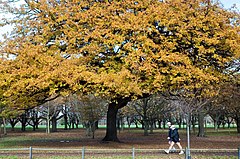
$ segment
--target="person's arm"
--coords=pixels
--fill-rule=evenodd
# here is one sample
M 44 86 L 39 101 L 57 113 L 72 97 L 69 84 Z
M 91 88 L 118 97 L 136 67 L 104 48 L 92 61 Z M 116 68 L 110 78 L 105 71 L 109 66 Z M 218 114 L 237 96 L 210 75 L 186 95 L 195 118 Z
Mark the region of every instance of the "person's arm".
M 171 131 L 173 130 L 169 129 L 168 134 L 168 138 L 166 139 L 170 140 L 171 138 Z

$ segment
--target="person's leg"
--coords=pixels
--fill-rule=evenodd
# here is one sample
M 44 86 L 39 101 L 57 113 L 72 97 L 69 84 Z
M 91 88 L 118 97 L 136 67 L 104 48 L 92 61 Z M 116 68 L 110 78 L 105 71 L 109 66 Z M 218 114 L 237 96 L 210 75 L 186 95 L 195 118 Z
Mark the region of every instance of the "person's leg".
M 176 148 L 175 149 L 174 145 L 170 151 L 171 152 L 175 152 Z M 174 141 L 169 140 L 169 145 L 172 145 L 170 144 Z
M 180 143 L 180 142 L 175 143 L 177 144 L 180 150 L 180 153 L 178 154 L 184 154 L 184 152 Z
M 170 143 L 169 150 L 171 150 L 175 143 L 173 141 Z
M 180 142 L 175 143 L 177 144 L 180 150 L 182 150 L 182 146 L 181 146 Z
M 169 148 L 167 149 L 169 150 L 165 150 L 165 154 L 166 152 L 168 154 L 174 145 L 175 143 L 172 141 L 170 144 Z

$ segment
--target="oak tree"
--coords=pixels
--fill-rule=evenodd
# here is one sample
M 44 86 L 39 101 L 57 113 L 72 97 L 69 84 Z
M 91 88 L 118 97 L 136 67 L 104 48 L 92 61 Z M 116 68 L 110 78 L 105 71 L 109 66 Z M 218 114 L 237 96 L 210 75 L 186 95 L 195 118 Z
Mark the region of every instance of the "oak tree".
M 131 99 L 146 96 L 169 89 L 185 89 L 200 88 L 207 85 L 206 89 L 211 90 L 211 87 L 224 81 L 224 71 L 230 62 L 239 57 L 240 44 L 239 23 L 239 13 L 223 9 L 218 2 L 214 3 L 208 0 L 168 0 L 164 1 L 154 0 L 71 0 L 25 0 L 25 4 L 18 8 L 13 8 L 7 4 L 3 5 L 5 9 L 14 13 L 17 17 L 10 20 L 6 19 L 0 22 L 13 25 L 14 29 L 1 45 L 0 78 L 0 87 L 4 92 L 4 100 L 7 105 L 15 108 L 35 106 L 52 95 L 67 95 L 71 93 L 90 94 L 103 96 L 111 101 L 108 107 L 107 118 L 107 131 L 104 140 L 117 141 L 116 118 L 117 110 L 125 106 Z M 7 59 L 8 55 L 14 56 L 11 60 Z

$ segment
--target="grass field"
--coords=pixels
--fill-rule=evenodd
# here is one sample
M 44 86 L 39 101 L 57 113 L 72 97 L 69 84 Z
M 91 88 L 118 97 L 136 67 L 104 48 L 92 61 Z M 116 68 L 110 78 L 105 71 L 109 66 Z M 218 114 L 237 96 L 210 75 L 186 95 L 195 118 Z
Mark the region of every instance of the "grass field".
M 127 129 L 117 134 L 121 142 L 120 143 L 110 142 L 106 143 L 101 141 L 105 134 L 105 129 L 99 129 L 96 131 L 95 138 L 87 137 L 84 129 L 79 129 L 65 130 L 61 129 L 57 132 L 49 134 L 46 134 L 44 128 L 34 132 L 28 129 L 26 132 L 22 132 L 17 129 L 13 131 L 8 130 L 8 135 L 0 137 L 0 149 L 26 148 L 33 147 L 33 159 L 70 159 L 81 158 L 81 150 L 85 148 L 85 158 L 88 159 L 96 158 L 103 159 L 128 159 L 132 158 L 132 148 L 136 148 L 135 159 L 183 159 L 185 155 L 179 155 L 176 153 L 166 154 L 162 151 L 168 147 L 167 139 L 167 130 L 154 130 L 154 133 L 144 137 L 142 129 L 131 129 L 129 132 Z M 236 151 L 232 152 L 223 151 L 221 152 L 191 152 L 192 159 L 237 159 L 237 149 L 240 145 L 240 136 L 236 133 L 236 129 L 221 129 L 218 131 L 211 129 L 207 129 L 206 133 L 206 137 L 202 138 L 196 137 L 196 134 L 191 133 L 190 144 L 192 149 L 235 149 Z M 0 151 L 0 159 L 22 159 L 29 158 L 29 150 L 23 151 Z M 185 128 L 180 130 L 181 143 L 184 148 L 187 144 Z M 46 148 L 57 149 L 55 151 L 41 151 L 34 150 L 34 148 L 38 149 Z M 58 150 L 59 149 L 67 149 L 67 152 Z M 78 151 L 69 152 L 74 149 L 77 149 Z M 149 149 L 145 152 L 140 151 L 145 149 Z

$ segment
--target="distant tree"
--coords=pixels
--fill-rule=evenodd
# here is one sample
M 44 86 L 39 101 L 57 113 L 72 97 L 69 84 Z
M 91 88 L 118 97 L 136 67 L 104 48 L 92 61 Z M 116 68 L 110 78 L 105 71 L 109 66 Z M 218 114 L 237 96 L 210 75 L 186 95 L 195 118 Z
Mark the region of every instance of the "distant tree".
M 158 119 L 159 118 L 159 114 L 164 114 L 168 112 L 169 108 L 167 105 L 168 104 L 167 101 L 161 96 L 156 94 L 151 96 L 150 97 L 137 100 L 130 102 L 127 106 L 128 109 L 125 108 L 125 111 L 130 112 L 135 112 L 135 115 L 141 117 L 141 122 L 144 129 L 144 135 L 147 136 L 148 134 L 148 130 L 150 130 L 150 133 L 153 133 L 153 128 L 154 130 L 155 123 Z
M 90 95 L 86 96 L 78 96 L 78 104 L 77 108 L 74 108 L 80 113 L 81 119 L 84 122 L 87 129 L 87 135 L 92 134 L 92 138 L 94 139 L 95 137 L 96 123 L 106 115 L 106 105 L 108 104 L 107 101 L 101 98 L 97 97 L 93 95 Z
M 62 97 L 59 97 L 55 99 L 47 102 L 47 103 L 41 105 L 40 107 L 42 115 L 41 115 L 43 120 L 44 119 L 46 122 L 46 132 L 48 133 L 52 132 L 56 132 L 57 130 L 57 121 L 61 119 L 64 116 L 61 113 L 63 105 L 64 105 L 64 101 Z
M 227 113 L 231 113 L 227 110 L 225 109 L 227 108 L 226 105 L 224 103 L 220 103 L 219 99 L 215 99 L 208 107 L 208 114 L 210 115 L 214 122 L 214 129 L 217 130 L 218 130 L 218 128 L 221 123 L 221 118 L 223 119 Z
M 221 113 L 224 118 L 227 117 L 229 117 L 229 115 L 236 121 L 237 127 L 237 132 L 240 133 L 240 105 L 239 107 L 240 99 L 240 91 L 239 78 L 239 74 L 238 74 L 228 82 L 224 83 L 221 88 L 222 88 L 220 94 L 219 94 L 217 99 L 215 100 L 213 104 L 218 105 L 215 107 L 225 111 L 220 111 L 223 113 Z
M 168 96 L 168 99 L 173 108 L 174 107 L 175 107 L 179 114 L 185 119 L 188 124 L 189 127 L 191 122 L 191 117 L 196 114 L 197 114 L 198 118 L 198 136 L 201 137 L 205 136 L 204 125 L 204 116 L 205 116 L 207 112 L 206 107 L 216 98 L 215 94 L 218 94 L 219 90 L 216 88 L 211 87 L 213 88 L 210 92 L 208 89 L 204 89 L 204 87 L 202 88 L 196 88 L 192 90 L 188 90 L 184 89 L 175 91 L 172 91 L 164 96 Z M 210 87 L 212 86 L 207 86 Z
M 32 126 L 33 127 L 33 131 L 36 131 L 34 130 L 38 129 L 38 125 L 39 125 L 41 121 L 42 123 L 42 112 L 39 112 L 42 110 L 38 108 L 40 107 L 35 107 L 37 108 L 30 109 L 28 112 L 28 116 L 29 120 L 28 121 L 28 125 Z
M 123 115 L 126 119 L 126 120 L 128 127 L 128 131 L 130 131 L 131 125 L 134 124 L 135 124 L 136 128 L 138 128 L 138 124 L 140 124 L 141 116 L 139 116 L 135 110 L 131 105 L 131 102 L 129 102 L 125 107 L 121 109 Z
M 19 122 L 19 118 L 15 117 L 10 117 L 9 119 L 8 117 L 8 122 L 11 126 L 11 130 L 14 131 L 14 129 L 15 125 Z
M 165 114 L 169 112 L 170 112 L 171 108 L 170 109 L 169 104 L 167 100 L 162 96 L 158 94 L 153 94 L 155 95 L 150 96 L 150 99 L 148 103 L 151 107 L 151 109 L 149 109 L 150 123 L 150 133 L 153 133 L 153 130 L 156 126 L 156 122 L 159 120 L 163 120 L 163 114 Z
M 66 97 L 65 98 L 65 102 L 64 106 L 65 104 L 63 111 L 65 123 L 67 123 L 67 124 L 69 128 L 70 129 L 74 129 L 75 127 L 75 125 L 77 129 L 81 119 L 81 116 L 79 110 L 79 100 L 77 95 L 75 94 L 71 94 Z

